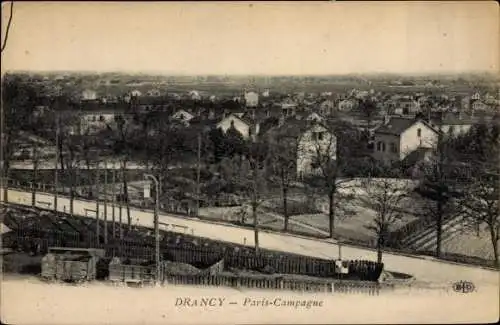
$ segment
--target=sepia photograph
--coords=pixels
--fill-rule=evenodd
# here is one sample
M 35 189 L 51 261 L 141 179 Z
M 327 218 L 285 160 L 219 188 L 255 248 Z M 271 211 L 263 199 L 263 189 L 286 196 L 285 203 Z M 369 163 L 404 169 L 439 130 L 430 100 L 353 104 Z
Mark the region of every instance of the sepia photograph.
M 500 292 L 500 177 L 500 140 L 499 7 L 496 1 L 260 2 L 97 2 L 6 1 L 2 3 L 0 202 L 0 318 L 4 324 L 325 324 L 493 323 L 499 320 Z

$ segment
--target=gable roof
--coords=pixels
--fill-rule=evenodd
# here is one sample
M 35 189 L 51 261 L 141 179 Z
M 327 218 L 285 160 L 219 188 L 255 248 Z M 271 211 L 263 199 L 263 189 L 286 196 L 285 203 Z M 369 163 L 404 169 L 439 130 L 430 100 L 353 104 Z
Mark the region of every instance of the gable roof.
M 391 117 L 388 123 L 382 125 L 375 130 L 375 133 L 383 134 L 387 134 L 399 136 L 405 131 L 416 123 L 420 122 L 424 124 L 431 129 L 436 132 L 438 132 L 434 127 L 425 121 L 421 119 L 413 119 L 401 117 Z
M 247 115 L 239 116 L 235 113 L 231 113 L 226 117 L 220 120 L 217 124 L 219 124 L 223 121 L 227 119 L 232 117 L 237 119 L 250 126 L 252 126 L 256 123 L 255 122 L 251 117 Z

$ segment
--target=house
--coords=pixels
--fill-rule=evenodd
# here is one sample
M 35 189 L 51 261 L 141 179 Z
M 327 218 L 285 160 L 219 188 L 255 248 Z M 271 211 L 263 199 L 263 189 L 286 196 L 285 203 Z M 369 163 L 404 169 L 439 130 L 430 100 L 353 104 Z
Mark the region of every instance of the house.
M 192 120 L 194 117 L 194 115 L 187 111 L 183 109 L 179 109 L 172 114 L 171 117 L 172 118 L 181 122 L 185 124 L 186 125 L 188 125 L 191 119 Z
M 147 96 L 152 97 L 157 97 L 161 96 L 161 93 L 159 89 L 152 89 L 147 91 Z
M 338 106 L 338 110 L 341 111 L 351 111 L 357 107 L 357 101 L 347 98 L 349 99 L 346 99 L 339 101 Z
M 133 90 L 130 92 L 130 96 L 133 97 L 138 97 L 142 96 L 142 92 L 138 90 Z
M 295 156 L 297 177 L 302 178 L 309 175 L 320 172 L 320 168 L 317 163 L 319 157 L 329 157 L 333 160 L 336 160 L 337 148 L 337 139 L 335 135 L 330 132 L 323 124 L 304 120 L 297 120 L 293 118 L 289 118 L 284 122 L 280 122 L 279 126 L 269 131 L 267 135 L 271 142 L 279 142 L 284 143 L 292 148 Z
M 71 115 L 75 114 L 76 109 L 78 119 L 73 127 L 75 129 L 74 133 L 87 134 L 94 134 L 106 129 L 109 124 L 115 121 L 115 117 L 119 115 L 128 115 L 130 108 L 128 104 L 124 103 L 103 104 L 99 102 L 89 101 L 91 102 L 84 102 L 71 109 L 68 113 Z
M 216 127 L 221 129 L 225 134 L 231 128 L 233 128 L 241 134 L 245 140 L 249 139 L 259 134 L 260 124 L 248 116 L 242 114 L 242 115 L 235 113 L 231 113 L 225 117 L 219 122 L 217 123 Z
M 413 99 L 414 98 L 400 98 L 397 102 L 397 108 L 401 108 L 403 114 L 415 114 L 419 112 L 420 110 L 420 105 L 418 101 Z
M 382 124 L 374 130 L 374 145 L 373 158 L 387 165 L 404 160 L 409 154 L 418 149 L 427 148 L 435 148 L 437 142 L 438 132 L 431 124 L 421 119 L 415 119 L 399 117 L 390 117 L 386 116 Z
M 478 122 L 478 119 L 460 112 L 458 114 L 449 112 L 443 114 L 442 118 L 432 118 L 431 122 L 435 127 L 436 129 L 440 129 L 443 133 L 449 136 L 456 137 L 462 135 L 466 133 L 470 130 L 472 126 Z
M 475 111 L 485 111 L 489 109 L 489 105 L 485 104 L 482 100 L 474 100 L 471 105 L 472 110 Z
M 249 92 L 245 92 L 244 96 L 246 107 L 257 107 L 259 102 L 259 97 L 258 93 L 251 91 Z
M 200 91 L 194 90 L 192 90 L 188 92 L 189 99 L 190 97 L 191 99 L 192 100 L 201 100 L 201 96 L 199 92 Z
M 96 100 L 97 98 L 97 92 L 93 90 L 85 89 L 87 90 L 82 91 L 81 96 L 81 100 L 85 101 L 89 101 Z
M 108 125 L 114 121 L 116 115 L 120 114 L 119 112 L 113 109 L 108 109 L 105 108 L 91 111 L 81 111 L 80 116 L 79 130 L 80 134 L 94 134 L 106 129 Z
M 262 93 L 262 97 L 266 97 L 266 98 L 270 96 L 270 91 L 269 89 L 265 89 Z
M 333 100 L 328 99 L 328 100 L 323 101 L 320 105 L 319 109 L 321 113 L 321 114 L 325 115 L 330 114 L 332 113 L 335 107 L 335 102 L 334 104 Z
M 297 102 L 290 98 L 286 98 L 286 99 L 282 101 L 279 105 L 281 107 L 282 113 L 285 117 L 292 116 L 296 114 L 297 110 L 297 106 L 298 106 Z
M 307 115 L 306 114 L 305 120 L 310 121 L 314 121 L 320 123 L 320 122 L 324 122 L 325 119 L 321 115 L 316 112 L 313 112 Z

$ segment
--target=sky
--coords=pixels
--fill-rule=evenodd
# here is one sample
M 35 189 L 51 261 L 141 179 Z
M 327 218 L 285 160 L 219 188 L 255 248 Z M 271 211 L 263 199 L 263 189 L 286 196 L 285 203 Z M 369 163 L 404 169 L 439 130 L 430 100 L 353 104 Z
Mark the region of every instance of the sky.
M 6 49 L 2 54 L 2 70 L 54 71 L 52 70 L 151 72 L 175 74 L 232 74 L 299 75 L 365 73 L 412 73 L 497 72 L 499 67 L 499 8 L 495 1 L 423 2 L 349 2 L 241 3 L 221 2 L 217 3 L 131 2 L 86 3 L 70 2 L 53 3 L 42 2 L 15 2 L 13 20 Z M 10 3 L 2 2 L 2 36 L 4 36 Z

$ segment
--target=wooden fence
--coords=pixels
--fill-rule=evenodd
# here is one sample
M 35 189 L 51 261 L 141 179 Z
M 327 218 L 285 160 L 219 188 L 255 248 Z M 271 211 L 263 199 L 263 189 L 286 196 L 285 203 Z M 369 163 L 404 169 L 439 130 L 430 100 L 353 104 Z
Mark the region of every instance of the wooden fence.
M 291 274 L 353 279 L 371 281 L 376 281 L 382 272 L 383 264 L 367 261 L 343 261 L 349 269 L 349 274 L 341 275 L 336 268 L 333 260 L 329 260 L 283 252 L 262 249 L 258 256 L 252 248 L 240 245 L 199 238 L 189 235 L 162 231 L 162 238 L 160 246 L 163 259 L 190 264 L 200 268 L 206 268 L 223 259 L 226 267 L 270 273 Z M 33 223 L 18 225 L 5 239 L 3 244 L 7 247 L 12 246 L 39 253 L 45 252 L 49 246 L 100 248 L 106 249 L 106 253 L 108 257 L 130 258 L 148 260 L 154 260 L 154 237 L 143 230 L 129 233 L 131 238 L 126 237 L 122 239 L 110 237 L 107 244 L 102 243 L 102 239 L 98 242 L 93 230 L 96 226 L 90 224 L 82 218 L 72 217 L 75 229 L 79 220 L 80 231 L 66 231 L 54 230 L 50 228 L 52 224 L 44 225 Z
M 210 286 L 258 289 L 281 290 L 307 292 L 342 293 L 354 293 L 374 295 L 378 295 L 380 291 L 381 287 L 378 283 L 355 282 L 339 281 L 321 281 L 293 279 L 289 279 L 280 277 L 262 276 L 223 275 L 222 274 L 214 275 L 173 275 L 165 274 L 163 280 L 167 283 L 177 285 L 187 285 Z M 388 285 L 387 288 L 392 288 Z

